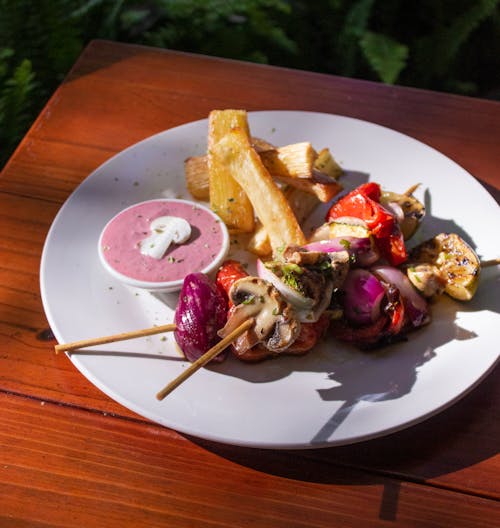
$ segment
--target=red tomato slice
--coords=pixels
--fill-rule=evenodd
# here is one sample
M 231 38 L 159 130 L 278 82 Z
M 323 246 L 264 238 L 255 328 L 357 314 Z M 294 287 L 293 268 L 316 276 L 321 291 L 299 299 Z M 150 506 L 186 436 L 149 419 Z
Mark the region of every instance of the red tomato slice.
M 229 301 L 229 291 L 234 282 L 239 279 L 249 275 L 241 263 L 235 260 L 226 260 L 219 269 L 216 275 L 216 283 L 225 295 L 228 302 L 229 309 L 233 304 Z

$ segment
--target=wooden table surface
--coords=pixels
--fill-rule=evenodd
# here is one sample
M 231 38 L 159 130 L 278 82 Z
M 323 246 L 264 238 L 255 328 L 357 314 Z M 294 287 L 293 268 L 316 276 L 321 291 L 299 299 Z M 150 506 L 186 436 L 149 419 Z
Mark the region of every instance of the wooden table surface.
M 129 145 L 171 127 L 206 117 L 212 108 L 280 109 L 321 111 L 360 118 L 396 129 L 435 147 L 474 175 L 498 200 L 500 195 L 500 103 L 311 73 L 95 40 L 88 46 L 65 81 L 55 93 L 0 175 L 0 526 L 61 527 L 187 526 L 358 527 L 374 526 L 491 527 L 500 523 L 500 460 L 498 456 L 500 392 L 498 368 L 465 397 L 445 411 L 420 424 L 385 437 L 348 446 L 292 452 L 233 447 L 189 437 L 147 421 L 108 398 L 79 373 L 64 354 L 53 354 L 54 340 L 45 317 L 39 289 L 40 256 L 46 234 L 59 208 L 79 183 L 100 164 Z

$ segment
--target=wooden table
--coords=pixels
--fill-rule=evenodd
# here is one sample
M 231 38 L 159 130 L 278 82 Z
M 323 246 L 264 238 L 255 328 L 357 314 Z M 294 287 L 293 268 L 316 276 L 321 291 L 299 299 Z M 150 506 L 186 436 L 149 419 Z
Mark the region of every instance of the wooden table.
M 0 484 L 0 526 L 32 527 L 217 526 L 327 527 L 338 526 L 418 526 L 489 527 L 500 523 L 499 438 L 500 382 L 497 368 L 476 389 L 446 411 L 418 425 L 386 437 L 349 446 L 294 452 L 239 448 L 191 438 L 149 422 L 106 397 L 82 376 L 65 356 L 53 354 L 54 341 L 45 318 L 39 291 L 39 269 L 42 246 L 50 225 L 65 199 L 90 172 L 123 148 L 165 129 L 205 117 L 212 108 L 242 107 L 249 110 L 292 109 L 336 113 L 372 121 L 406 133 L 440 150 L 468 170 L 499 200 L 500 193 L 500 103 L 317 74 L 95 40 L 86 49 L 63 84 L 57 90 L 0 175 Z

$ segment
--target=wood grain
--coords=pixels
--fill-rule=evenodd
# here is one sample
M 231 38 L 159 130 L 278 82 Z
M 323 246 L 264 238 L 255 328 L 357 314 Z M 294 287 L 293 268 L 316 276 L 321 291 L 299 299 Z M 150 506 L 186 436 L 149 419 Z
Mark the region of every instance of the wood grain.
M 0 393 L 0 480 L 2 487 L 0 498 L 0 521 L 8 522 L 9 516 L 29 525 L 36 522 L 54 526 L 94 526 L 100 517 L 107 527 L 140 526 L 240 526 L 279 527 L 384 526 L 397 522 L 402 526 L 479 527 L 488 522 L 493 525 L 500 511 L 500 505 L 496 501 L 388 478 L 353 468 L 344 468 L 312 459 L 306 461 L 310 478 L 300 478 L 306 463 L 288 453 L 262 454 L 263 458 L 272 458 L 277 474 L 252 469 L 210 451 L 164 428 L 28 399 Z M 284 467 L 290 476 L 279 476 Z
M 500 391 L 498 368 L 467 396 L 447 410 L 421 424 L 383 438 L 350 446 L 293 453 L 239 448 L 190 438 L 148 422 L 104 395 L 84 378 L 64 355 L 53 354 L 54 341 L 42 305 L 39 284 L 40 257 L 47 232 L 60 207 L 78 184 L 91 172 L 117 152 L 157 132 L 207 116 L 212 108 L 291 109 L 330 112 L 372 121 L 410 135 L 434 147 L 462 165 L 500 201 L 500 103 L 311 73 L 95 40 L 90 44 L 57 90 L 0 175 L 0 483 L 0 526 L 437 526 L 493 526 L 498 516 L 500 458 L 498 454 Z

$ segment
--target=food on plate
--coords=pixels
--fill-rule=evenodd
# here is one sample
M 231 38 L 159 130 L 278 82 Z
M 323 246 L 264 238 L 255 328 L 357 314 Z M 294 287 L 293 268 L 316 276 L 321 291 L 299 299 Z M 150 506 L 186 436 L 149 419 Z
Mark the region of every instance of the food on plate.
M 184 280 L 175 314 L 174 320 L 176 327 L 174 334 L 177 343 L 189 361 L 194 362 L 218 342 L 219 338 L 217 332 L 222 328 L 226 321 L 226 301 L 221 291 L 207 275 L 198 272 L 188 274 Z M 213 361 L 221 361 L 224 357 L 224 353 L 215 357 Z
M 413 196 L 413 192 L 417 186 L 415 186 L 402 194 L 389 191 L 383 191 L 380 198 L 380 203 L 393 212 L 398 222 L 401 231 L 405 240 L 410 239 L 418 228 L 425 215 L 425 206 Z
M 297 220 L 283 194 L 265 168 L 259 156 L 253 148 L 246 133 L 241 128 L 234 128 L 224 136 L 221 140 L 211 147 L 209 157 L 219 166 L 224 166 L 245 192 L 249 199 L 257 216 L 268 234 L 273 250 L 287 243 L 305 244 L 305 237 Z
M 193 196 L 208 200 L 232 232 L 251 234 L 246 248 L 259 255 L 254 276 L 249 274 L 243 264 L 233 259 L 218 262 L 214 280 L 203 268 L 205 260 L 212 262 L 224 254 L 224 228 L 215 216 L 209 217 L 205 209 L 181 200 L 158 200 L 127 209 L 106 227 L 100 241 L 101 252 L 111 262 L 137 268 L 165 269 L 165 259 L 177 273 L 168 277 L 182 280 L 182 287 L 175 315 L 175 340 L 188 360 L 196 363 L 211 349 L 216 361 L 222 361 L 226 353 L 219 353 L 218 343 L 225 346 L 230 335 L 232 353 L 242 361 L 253 362 L 286 354 L 303 354 L 314 348 L 324 335 L 367 349 L 405 339 L 408 333 L 429 323 L 431 319 L 429 299 L 443 292 L 459 300 L 470 300 L 476 291 L 480 265 L 474 251 L 456 234 L 440 234 L 407 252 L 406 243 L 416 232 L 425 215 L 425 207 L 412 195 L 417 185 L 401 194 L 384 189 L 376 182 L 366 182 L 335 201 L 331 199 L 342 189 L 336 180 L 341 170 L 328 149 L 316 152 L 310 143 L 303 142 L 276 148 L 264 140 L 251 137 L 246 112 L 241 110 L 211 111 L 207 155 L 189 158 L 185 164 L 187 185 Z M 330 203 L 324 223 L 316 228 L 308 241 L 301 226 L 320 202 Z M 147 279 L 164 280 L 165 276 L 148 272 Z M 123 232 L 122 221 L 135 236 L 130 239 Z M 114 245 L 124 240 L 126 245 L 117 252 Z M 133 258 L 146 259 L 147 263 L 133 264 Z M 200 269 L 192 268 L 198 260 Z
M 250 141 L 253 147 L 258 154 L 271 177 L 281 182 L 302 190 L 306 193 L 314 195 L 322 202 L 328 202 L 343 189 L 337 180 L 341 176 L 343 171 L 326 148 L 317 153 L 309 142 L 304 142 L 277 147 L 269 144 L 263 140 L 251 137 Z M 184 165 L 185 176 L 188 190 L 195 199 L 207 200 L 210 195 L 208 164 L 208 155 L 206 156 L 193 156 L 186 159 Z
M 477 289 L 481 268 L 479 260 L 473 249 L 457 234 L 441 233 L 415 247 L 410 254 L 410 262 L 407 268 L 407 274 L 413 284 L 424 296 L 431 297 L 444 292 L 458 300 L 466 301 L 472 298 Z
M 209 117 L 207 156 L 194 156 L 186 159 L 184 165 L 187 188 L 194 198 L 201 200 L 209 200 L 211 208 L 220 215 L 232 233 L 253 233 L 248 243 L 248 250 L 260 256 L 268 255 L 283 243 L 304 243 L 304 237 L 300 227 L 303 218 L 309 214 L 319 201 L 328 202 L 343 189 L 337 180 L 343 171 L 331 154 L 328 148 L 322 148 L 318 154 L 308 141 L 276 147 L 265 140 L 251 136 L 245 110 L 212 110 Z
M 209 116 L 208 148 L 207 161 L 209 180 L 209 189 L 210 205 L 213 211 L 220 216 L 231 232 L 240 233 L 246 233 L 254 231 L 255 221 L 254 210 L 247 194 L 240 184 L 234 177 L 232 170 L 216 153 L 217 144 L 232 130 L 237 128 L 244 137 L 249 141 L 249 131 L 246 112 L 242 110 L 213 110 Z
M 236 339 L 231 346 L 233 353 L 241 360 L 247 362 L 254 362 L 283 354 L 300 355 L 305 353 L 314 347 L 326 329 L 328 322 L 328 317 L 324 316 L 314 323 L 302 323 L 296 316 L 292 305 L 270 282 L 258 277 L 250 277 L 239 261 L 229 260 L 223 264 L 217 273 L 216 282 L 225 293 L 228 301 L 228 317 L 226 325 L 220 332 L 221 337 L 227 334 L 244 320 L 254 318 L 255 324 Z
M 425 216 L 425 206 L 413 195 L 419 184 L 402 193 L 384 189 L 376 182 L 366 182 L 332 202 L 341 189 L 337 179 L 343 172 L 327 148 L 316 152 L 308 141 L 278 147 L 251 137 L 245 111 L 228 110 L 211 112 L 207 157 L 188 158 L 185 165 L 188 187 L 194 196 L 207 196 L 207 187 L 212 202 L 211 187 L 219 185 L 216 172 L 210 172 L 210 164 L 222 171 L 225 178 L 232 178 L 250 201 L 254 221 L 247 249 L 258 256 L 256 275 L 250 276 L 241 264 L 233 260 L 225 262 L 217 273 L 216 285 L 224 294 L 227 305 L 227 319 L 217 333 L 221 337 L 228 335 L 244 320 L 250 319 L 255 323 L 234 341 L 232 349 L 236 356 L 245 361 L 255 361 L 284 354 L 306 353 L 327 332 L 335 338 L 362 348 L 369 348 L 404 339 L 408 332 L 428 324 L 431 318 L 428 300 L 444 291 L 458 300 L 469 300 L 475 292 L 479 270 L 479 260 L 471 248 L 456 234 L 441 234 L 413 249 L 409 258 L 406 242 L 414 235 Z M 303 223 L 320 202 L 331 203 L 323 224 L 317 227 L 307 241 L 302 228 Z
M 227 228 L 216 215 L 206 207 L 185 200 L 165 199 L 156 199 L 136 204 L 123 210 L 109 221 L 102 231 L 98 244 L 98 251 L 102 264 L 114 277 L 130 285 L 153 290 L 179 290 L 186 275 L 191 272 L 208 272 L 218 267 L 226 256 L 229 244 Z
M 369 182 L 358 187 L 332 205 L 326 216 L 326 221 L 330 222 L 340 218 L 349 217 L 355 217 L 365 222 L 372 235 L 379 250 L 389 263 L 396 266 L 406 261 L 407 255 L 404 239 L 400 224 L 404 219 L 400 219 L 381 203 L 382 193 L 380 185 L 374 182 Z

